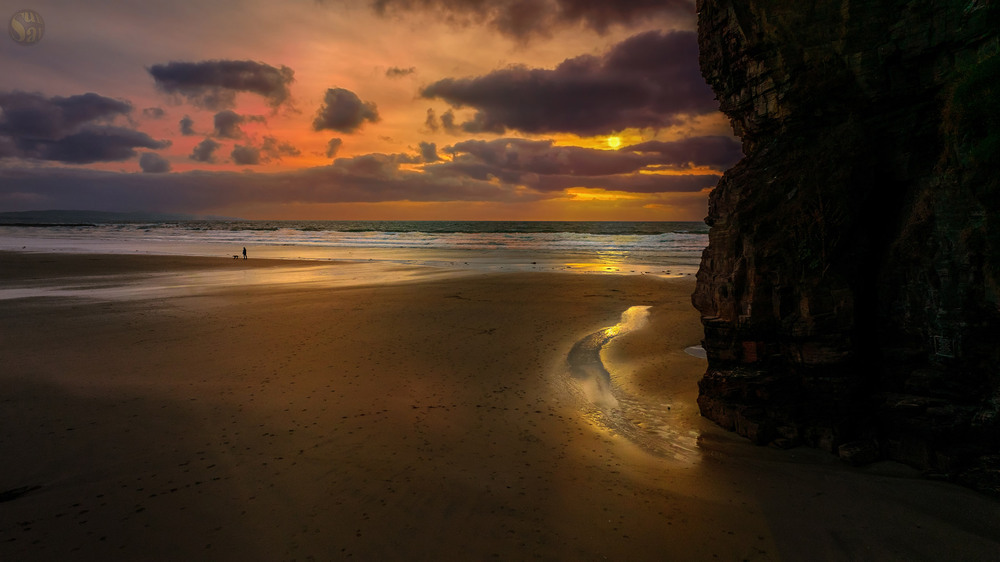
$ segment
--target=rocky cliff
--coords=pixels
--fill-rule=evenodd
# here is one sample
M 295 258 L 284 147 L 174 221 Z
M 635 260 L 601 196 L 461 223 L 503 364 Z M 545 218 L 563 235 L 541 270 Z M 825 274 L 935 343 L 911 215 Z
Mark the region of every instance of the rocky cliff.
M 826 448 L 853 462 L 891 458 L 992 491 L 1000 490 L 1000 228 L 1000 42 L 1000 0 L 698 0 L 701 68 L 743 143 L 745 158 L 724 175 L 709 201 L 710 243 L 703 256 L 693 301 L 703 318 L 709 367 L 699 386 L 702 415 L 759 443 L 804 444 Z

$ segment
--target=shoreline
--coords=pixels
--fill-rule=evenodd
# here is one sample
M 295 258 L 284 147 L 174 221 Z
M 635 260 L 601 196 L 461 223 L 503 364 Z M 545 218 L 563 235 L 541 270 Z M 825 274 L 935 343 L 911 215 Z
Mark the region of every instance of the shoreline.
M 125 231 L 115 228 L 99 233 L 80 233 L 71 228 L 57 227 L 45 232 L 24 232 L 24 228 L 7 228 L 0 224 L 0 251 L 73 254 L 149 255 L 230 258 L 246 247 L 251 259 L 303 260 L 313 262 L 344 261 L 373 261 L 400 266 L 418 265 L 443 268 L 493 272 L 528 271 L 666 275 L 682 277 L 696 274 L 702 247 L 690 247 L 678 241 L 652 246 L 647 242 L 637 248 L 615 236 L 574 231 L 561 233 L 521 231 L 503 232 L 447 232 L 394 231 L 329 231 L 348 235 L 344 239 L 315 236 L 306 224 L 303 231 L 279 228 L 243 231 L 207 230 L 211 235 L 190 237 L 178 236 L 173 228 L 163 229 L 154 224 L 149 230 L 130 225 Z M 572 236 L 600 236 L 602 241 L 573 239 Z M 554 241 L 545 236 L 557 236 Z
M 140 295 L 128 299 L 34 298 L 0 300 L 0 326 L 17 326 L 0 339 L 0 355 L 9 359 L 0 379 L 7 390 L 0 409 L 0 445 L 11 462 L 0 464 L 0 492 L 27 491 L 0 504 L 0 558 L 27 560 L 70 558 L 357 559 L 530 558 L 556 559 L 751 559 L 886 559 L 983 558 L 997 549 L 998 503 L 956 486 L 927 480 L 890 462 L 859 471 L 819 451 L 758 448 L 699 417 L 694 401 L 704 362 L 683 352 L 702 338 L 700 322 L 689 301 L 694 279 L 659 279 L 650 276 L 502 273 L 379 284 L 265 283 L 214 286 L 212 290 Z M 603 364 L 632 411 L 647 415 L 637 431 L 694 444 L 692 455 L 654 456 L 597 420 L 569 373 L 568 356 L 575 342 L 615 324 L 631 306 L 649 306 L 648 325 L 615 337 L 600 350 Z M 0 282 L 44 285 L 53 271 L 67 278 L 100 272 L 113 276 L 186 275 L 204 268 L 202 259 L 125 256 L 24 255 L 16 268 L 0 268 Z M 298 264 L 249 263 L 249 268 L 297 271 Z

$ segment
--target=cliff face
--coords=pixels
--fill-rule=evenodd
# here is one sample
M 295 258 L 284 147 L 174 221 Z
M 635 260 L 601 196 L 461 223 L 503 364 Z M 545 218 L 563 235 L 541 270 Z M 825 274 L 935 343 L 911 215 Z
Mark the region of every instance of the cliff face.
M 1000 470 L 1000 184 L 1000 42 L 1000 2 L 983 0 L 698 0 L 701 68 L 744 145 L 745 158 L 725 174 L 709 200 L 710 243 L 703 256 L 693 301 L 703 318 L 709 367 L 700 385 L 701 414 L 759 443 L 806 444 L 829 449 L 856 463 L 881 458 L 896 459 L 985 488 Z

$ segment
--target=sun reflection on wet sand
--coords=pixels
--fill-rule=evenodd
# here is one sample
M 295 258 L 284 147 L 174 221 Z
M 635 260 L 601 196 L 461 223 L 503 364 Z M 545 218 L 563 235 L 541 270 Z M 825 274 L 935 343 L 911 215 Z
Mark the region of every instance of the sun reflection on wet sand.
M 622 313 L 621 321 L 617 324 L 593 333 L 578 341 L 569 352 L 567 360 L 571 377 L 588 402 L 583 416 L 597 426 L 612 433 L 623 437 L 651 454 L 693 464 L 701 459 L 698 444 L 699 432 L 693 428 L 681 427 L 674 423 L 670 404 L 655 402 L 648 398 L 629 395 L 614 383 L 615 374 L 609 372 L 601 357 L 601 351 L 613 338 L 641 329 L 647 325 L 650 306 L 632 306 Z
M 568 262 L 563 264 L 562 270 L 578 273 L 601 273 L 618 274 L 625 273 L 651 275 L 662 278 L 678 278 L 693 274 L 697 271 L 697 267 L 692 268 L 681 266 L 677 266 L 667 269 L 657 266 L 649 266 L 620 263 L 594 262 Z
M 470 275 L 472 271 L 396 265 L 380 262 L 339 262 L 304 266 L 283 265 L 235 270 L 208 269 L 199 271 L 144 274 L 130 274 L 72 277 L 27 285 L 0 288 L 0 300 L 37 297 L 68 297 L 104 300 L 130 300 L 202 294 L 233 287 L 295 286 L 300 287 L 334 287 L 402 283 L 419 280 Z

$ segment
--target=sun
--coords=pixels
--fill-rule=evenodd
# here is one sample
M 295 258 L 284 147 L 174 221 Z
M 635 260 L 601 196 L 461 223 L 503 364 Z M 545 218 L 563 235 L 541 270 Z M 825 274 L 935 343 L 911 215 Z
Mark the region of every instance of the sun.
M 607 145 L 611 148 L 616 149 L 621 146 L 621 138 L 617 136 L 611 136 L 606 139 Z

